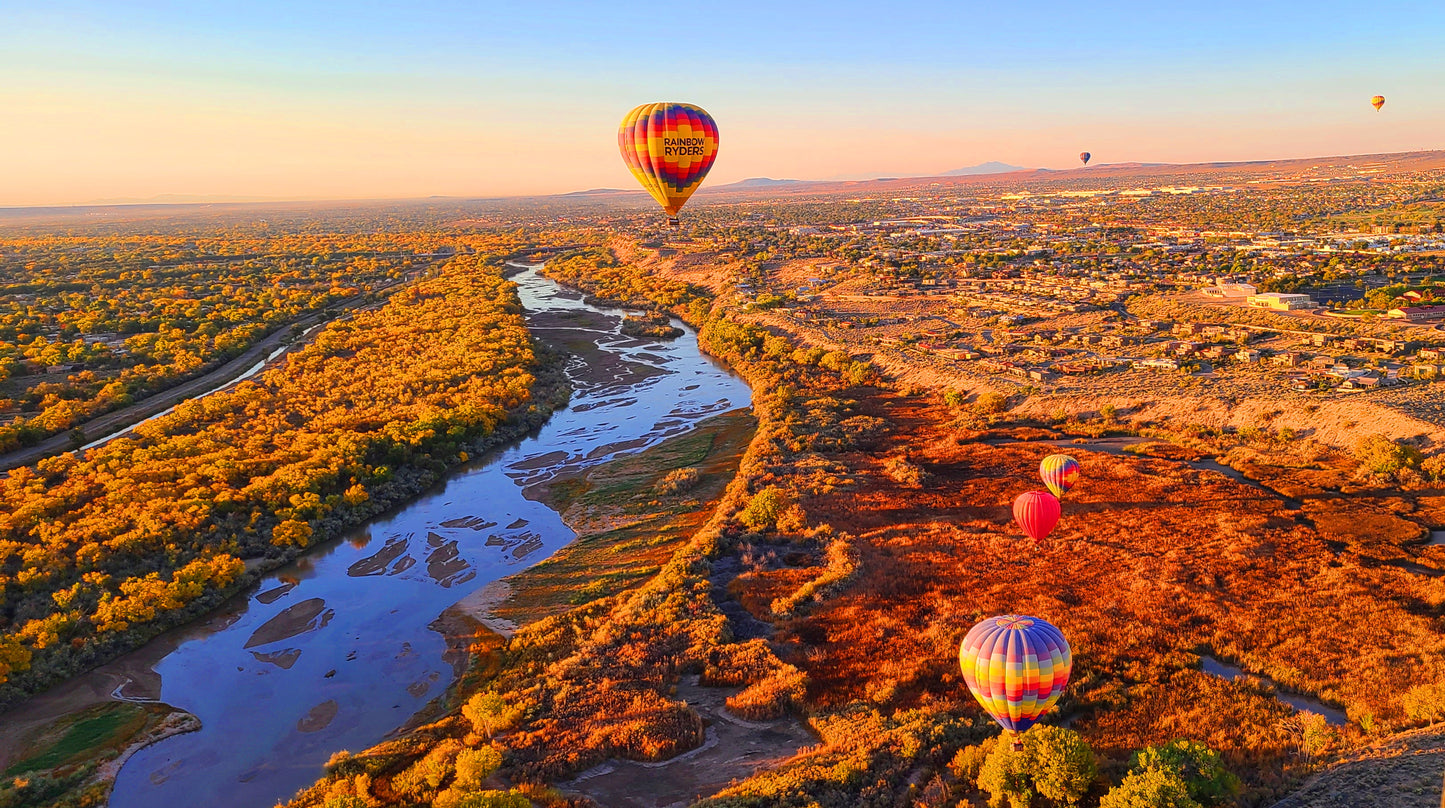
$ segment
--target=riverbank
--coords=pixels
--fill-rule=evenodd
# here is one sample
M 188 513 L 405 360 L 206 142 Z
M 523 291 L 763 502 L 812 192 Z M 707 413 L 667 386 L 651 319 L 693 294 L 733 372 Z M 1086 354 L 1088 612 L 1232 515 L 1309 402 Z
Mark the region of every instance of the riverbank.
M 98 416 L 64 433 L 53 436 L 35 445 L 0 455 L 0 472 L 35 463 L 46 457 L 77 449 L 75 435 L 81 435 L 85 449 L 98 445 L 96 438 L 107 436 L 112 438 L 191 399 L 200 398 L 223 389 L 256 372 L 259 363 L 263 366 L 308 343 L 305 339 L 286 340 L 299 328 L 309 330 L 348 316 L 355 310 L 376 305 L 369 302 L 376 294 L 393 291 L 401 284 L 395 283 L 365 294 L 339 301 L 328 308 L 343 311 L 329 318 L 322 312 L 316 312 L 279 326 L 240 355 L 199 376 L 183 380 L 171 387 L 155 392 L 136 402 Z
M 136 756 L 121 772 L 112 804 L 120 808 L 190 800 L 217 806 L 245 806 L 282 798 L 315 779 L 336 749 L 362 749 L 392 736 L 398 726 L 422 721 L 447 702 L 459 654 L 469 656 L 490 637 L 476 622 L 447 627 L 448 607 L 494 580 L 543 560 L 575 537 L 551 508 L 524 496 L 525 490 L 690 433 L 697 423 L 748 403 L 747 387 L 701 354 L 691 334 L 667 345 L 620 335 L 621 315 L 596 311 L 532 271 L 516 275 L 522 305 L 537 340 L 559 346 L 590 341 L 590 351 L 569 354 L 563 365 L 574 395 L 537 433 L 481 460 L 474 459 L 442 485 L 341 541 L 274 572 L 249 600 L 237 622 L 197 642 L 184 643 L 158 665 L 167 701 L 197 714 L 207 726 L 184 742 L 160 743 Z M 249 707 L 262 701 L 268 709 L 258 714 Z

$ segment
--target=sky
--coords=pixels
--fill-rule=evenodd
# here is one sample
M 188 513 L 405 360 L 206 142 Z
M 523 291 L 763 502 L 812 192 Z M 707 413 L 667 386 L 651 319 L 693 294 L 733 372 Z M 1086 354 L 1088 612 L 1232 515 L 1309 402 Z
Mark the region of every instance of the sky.
M 1027 167 L 1069 168 L 1084 149 L 1099 163 L 1246 160 L 1445 148 L 1445 2 L 1424 2 L 1162 2 L 1070 3 L 988 0 L 770 2 L 573 2 L 562 0 L 379 3 L 294 0 L 283 2 L 0 0 L 0 207 L 166 199 L 322 199 L 532 195 L 634 185 L 615 148 L 621 115 L 640 102 L 683 101 L 705 107 L 719 123 L 720 147 L 710 186 L 752 177 L 822 179 L 927 175 L 994 160 Z M 1368 105 L 1376 92 L 1389 99 L 1380 113 Z

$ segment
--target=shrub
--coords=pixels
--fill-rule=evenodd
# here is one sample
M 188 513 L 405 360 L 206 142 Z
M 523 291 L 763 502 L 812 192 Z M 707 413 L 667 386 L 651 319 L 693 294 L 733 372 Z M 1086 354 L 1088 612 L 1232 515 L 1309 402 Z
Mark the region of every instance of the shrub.
M 399 793 L 410 797 L 423 798 L 430 793 L 436 791 L 453 770 L 452 764 L 461 749 L 461 744 L 452 738 L 439 743 L 425 755 L 391 780 L 392 789 Z
M 996 415 L 1002 413 L 1008 409 L 1007 397 L 999 393 L 990 391 L 979 394 L 975 402 L 975 406 L 983 415 Z
M 1092 750 L 1075 731 L 1058 727 L 1037 725 L 1022 735 L 1023 749 L 1017 750 L 1005 739 L 996 740 L 979 767 L 976 781 L 979 788 L 990 794 L 990 807 L 999 808 L 1006 804 L 1011 808 L 1028 808 L 1036 794 L 1051 805 L 1074 808 L 1089 790 L 1097 771 Z M 980 754 L 974 753 L 959 764 L 972 764 Z
M 793 504 L 786 507 L 776 520 L 776 526 L 779 531 L 785 533 L 801 533 L 807 529 L 807 518 L 806 511 L 799 505 Z
M 949 764 L 950 773 L 957 779 L 970 784 L 976 783 L 983 765 L 988 756 L 998 742 L 998 736 L 986 738 L 981 744 L 967 746 L 959 750 Z
M 1434 722 L 1445 718 L 1445 683 L 1436 682 L 1420 685 L 1412 688 L 1403 695 L 1401 703 L 1406 715 L 1413 719 Z
M 743 718 L 751 720 L 769 720 L 779 718 L 791 710 L 801 709 L 806 691 L 807 677 L 802 671 L 791 665 L 783 664 L 770 675 L 727 699 L 727 708 Z
M 746 506 L 738 515 L 738 520 L 750 530 L 761 532 L 775 527 L 779 516 L 792 504 L 786 492 L 775 486 L 770 486 L 755 493 Z
M 477 789 L 485 783 L 486 779 L 499 769 L 502 763 L 501 753 L 491 745 L 474 749 L 464 749 L 458 752 L 455 764 L 456 774 L 453 787 L 470 790 Z
M 1395 442 L 1383 435 L 1375 434 L 1361 438 L 1356 444 L 1355 454 L 1362 466 L 1374 474 L 1385 475 L 1396 473 L 1406 468 L 1417 468 L 1421 465 L 1422 457 L 1421 452 L 1413 446 Z
M 1039 795 L 1059 806 L 1076 807 L 1092 783 L 1097 772 L 1094 756 L 1088 744 L 1074 731 L 1054 726 L 1038 725 L 1024 735 L 1025 755 L 1030 760 L 1036 789 Z
M 1182 777 L 1174 772 L 1155 769 L 1128 774 L 1119 785 L 1112 789 L 1100 800 L 1099 808 L 1201 808 L 1200 803 L 1189 796 L 1187 787 Z
M 433 808 L 531 808 L 532 804 L 526 797 L 515 791 L 490 790 L 467 793 L 454 789 L 448 789 L 432 803 Z
M 884 467 L 885 473 L 896 482 L 905 487 L 912 488 L 920 488 L 928 479 L 928 473 L 905 457 L 897 456 L 887 460 Z
M 462 708 L 462 714 L 472 725 L 476 733 L 491 739 L 494 733 L 505 731 L 513 726 L 521 717 L 520 709 L 512 707 L 498 694 L 492 690 L 473 695 Z
M 1136 774 L 1154 774 L 1140 782 L 1155 790 L 1149 793 L 1170 794 L 1171 776 L 1184 785 L 1189 802 L 1181 805 L 1197 804 L 1207 806 L 1225 804 L 1240 788 L 1239 780 L 1224 767 L 1219 754 L 1200 742 L 1180 739 L 1158 747 L 1148 747 L 1131 757 L 1131 773 Z
M 700 478 L 700 474 L 697 468 L 680 468 L 669 472 L 656 485 L 654 491 L 661 496 L 673 496 L 689 490 L 697 484 Z
M 985 760 L 979 772 L 977 783 L 979 789 L 989 794 L 989 808 L 1029 808 L 1034 794 L 1033 783 L 1025 753 L 1014 750 L 1011 743 L 1001 742 L 996 744 Z

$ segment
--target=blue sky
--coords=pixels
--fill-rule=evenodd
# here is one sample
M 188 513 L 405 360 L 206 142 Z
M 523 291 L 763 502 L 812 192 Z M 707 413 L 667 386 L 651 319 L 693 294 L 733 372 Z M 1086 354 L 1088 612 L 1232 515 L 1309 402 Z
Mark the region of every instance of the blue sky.
M 615 122 L 637 102 L 675 100 L 700 104 L 718 119 L 723 143 L 710 183 L 759 176 L 822 178 L 931 173 L 994 159 L 1027 166 L 1067 167 L 1086 148 L 1101 162 L 1228 160 L 1445 147 L 1445 4 L 1439 3 L 1001 3 L 550 3 L 114 2 L 0 3 L 0 204 L 55 204 L 170 194 L 224 197 L 314 198 L 545 193 L 631 183 L 615 151 Z M 1381 114 L 1367 106 L 1374 92 L 1390 98 Z

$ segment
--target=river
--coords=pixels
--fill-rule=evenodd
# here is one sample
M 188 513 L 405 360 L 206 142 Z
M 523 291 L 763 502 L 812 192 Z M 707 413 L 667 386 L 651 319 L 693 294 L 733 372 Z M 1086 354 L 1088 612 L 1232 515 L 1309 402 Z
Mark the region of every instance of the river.
M 153 667 L 161 679 L 160 700 L 199 716 L 204 729 L 164 740 L 135 754 L 120 771 L 110 803 L 113 808 L 242 808 L 267 808 L 317 779 L 326 760 L 339 749 L 359 750 L 375 744 L 446 689 L 452 678 L 442 637 L 429 626 L 445 608 L 486 584 L 541 561 L 576 537 L 554 510 L 524 497 L 522 487 L 658 443 L 715 414 L 751 405 L 751 392 L 743 382 L 700 351 L 694 331 L 668 343 L 621 336 L 621 311 L 594 307 L 529 268 L 515 277 L 533 334 L 574 352 L 565 369 L 575 388 L 573 399 L 534 435 L 459 470 L 430 493 L 275 572 L 213 620 L 189 628 L 183 641 Z

